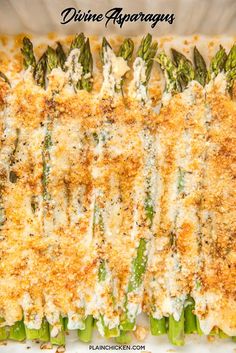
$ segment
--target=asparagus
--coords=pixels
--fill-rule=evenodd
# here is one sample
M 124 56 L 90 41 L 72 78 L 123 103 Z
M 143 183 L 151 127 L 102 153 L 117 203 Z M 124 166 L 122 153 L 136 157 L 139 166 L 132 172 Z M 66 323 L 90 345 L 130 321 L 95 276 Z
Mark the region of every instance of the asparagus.
M 151 333 L 152 335 L 157 336 L 165 334 L 167 331 L 167 325 L 166 318 L 164 317 L 160 318 L 162 319 L 157 319 L 152 316 L 150 316 L 150 327 Z
M 26 338 L 25 327 L 22 319 L 21 321 L 17 321 L 14 325 L 10 327 L 9 332 L 9 337 L 7 337 L 11 340 L 18 341 L 24 341 Z
M 42 158 L 43 162 L 43 178 L 42 176 L 43 193 L 44 207 L 47 213 L 51 211 L 49 205 L 51 200 L 51 196 L 48 188 L 49 176 L 51 167 L 50 162 L 50 150 L 52 146 L 52 139 L 51 134 L 52 136 L 53 123 L 54 117 L 50 115 L 47 118 L 46 127 L 46 131 L 43 146 Z M 49 75 L 54 68 L 60 67 L 60 59 L 57 52 L 52 47 L 48 46 L 46 54 L 46 71 Z M 50 339 L 51 343 L 57 345 L 65 345 L 65 338 L 63 322 L 63 318 L 60 316 L 59 320 L 58 325 L 60 329 L 56 337 L 52 337 L 53 325 L 49 325 Z M 54 94 L 57 92 L 53 92 L 53 96 Z
M 56 53 L 59 61 L 59 65 L 64 71 L 64 66 L 66 59 L 66 55 L 60 42 L 57 42 Z
M 68 332 L 68 317 L 64 317 L 63 320 L 63 327 L 65 332 Z
M 57 52 L 50 46 L 48 46 L 47 51 L 47 74 L 50 74 L 53 69 L 59 67 L 60 67 L 60 61 L 61 61 L 58 56 Z
M 227 87 L 230 92 L 233 86 L 234 80 L 236 77 L 236 44 L 234 44 L 231 49 L 228 55 L 225 65 L 226 74 L 227 82 Z
M 209 79 L 216 77 L 219 73 L 225 70 L 225 67 L 227 59 L 227 55 L 224 48 L 223 48 L 220 44 L 219 49 L 213 58 L 212 58 L 209 69 L 209 74 L 208 72 Z
M 1 79 L 5 82 L 10 86 L 11 86 L 9 79 L 7 77 L 4 73 L 0 71 L 0 79 Z
M 24 68 L 27 69 L 30 67 L 34 70 L 36 65 L 36 61 L 33 50 L 33 45 L 29 38 L 25 37 L 23 39 L 23 46 L 21 49 L 22 54 L 23 56 L 23 60 Z
M 134 329 L 135 325 L 136 314 L 135 312 L 135 316 L 131 318 L 128 311 L 128 294 L 135 291 L 140 288 L 146 268 L 147 262 L 147 240 L 143 238 L 141 238 L 137 250 L 137 254 L 135 259 L 133 260 L 132 265 L 132 269 L 131 276 L 129 281 L 128 286 L 125 303 L 125 312 L 122 318 L 121 323 L 121 329 L 124 331 L 129 331 Z
M 54 328 L 52 324 L 51 326 L 49 323 L 50 340 L 50 341 L 52 344 L 62 346 L 60 345 L 65 345 L 65 335 L 64 328 L 63 319 L 60 315 L 59 322 L 59 330 L 58 334 L 54 337 L 52 337 L 52 332 Z
M 129 38 L 124 40 L 119 49 L 118 55 L 119 57 L 123 57 L 124 60 L 128 62 L 131 58 L 133 53 L 134 48 L 134 44 L 132 40 Z M 122 89 L 125 77 L 123 77 L 122 76 L 120 85 L 121 87 L 122 93 L 123 95 L 123 91 Z
M 46 80 L 47 62 L 47 52 L 45 52 L 38 61 L 35 67 L 34 74 L 34 78 L 37 84 L 38 85 L 45 89 L 46 87 Z
M 112 63 L 109 59 L 106 54 L 108 50 L 112 50 L 110 51 L 115 55 L 111 46 L 105 37 L 103 37 L 101 50 L 100 54 L 102 62 L 105 67 L 106 62 L 107 63 L 109 64 L 109 69 L 108 75 L 109 75 L 113 76 L 114 80 L 114 87 L 109 87 L 116 92 L 122 92 L 122 88 L 125 76 L 125 73 L 120 79 L 120 81 L 117 80 L 113 74 L 113 70 Z M 126 39 L 122 44 L 119 49 L 117 56 L 123 58 L 126 62 L 129 61 L 132 55 L 134 47 L 133 41 L 130 39 Z
M 130 344 L 132 340 L 132 338 L 130 334 L 126 331 L 122 331 L 121 329 L 120 334 L 119 336 L 115 338 L 116 343 L 121 344 Z
M 193 80 L 195 75 L 194 72 L 193 66 L 190 60 L 187 59 L 183 54 L 172 48 L 171 50 L 172 52 L 174 62 L 177 68 L 178 74 L 178 80 L 181 87 L 182 92 L 184 89 L 188 84 L 190 82 Z
M 129 38 L 124 40 L 119 49 L 118 56 L 124 58 L 124 60 L 129 61 L 131 59 L 133 52 L 134 48 L 134 44 L 132 40 Z
M 232 339 L 233 342 L 236 342 L 236 336 L 233 336 Z
M 93 60 L 91 52 L 90 47 L 89 39 L 87 39 L 82 48 L 81 51 L 79 58 L 79 62 L 81 63 L 83 70 L 82 76 L 80 80 L 78 81 L 77 86 L 78 89 L 84 89 L 89 92 L 91 91 L 92 87 L 92 78 L 93 64 Z
M 186 302 L 185 304 L 184 317 L 184 330 L 186 334 L 189 334 L 196 333 L 197 329 L 196 317 L 193 311 L 194 311 L 195 303 L 193 299 L 194 298 L 189 297 Z
M 85 329 L 81 330 L 78 330 L 78 336 L 81 342 L 87 343 L 91 342 L 92 338 L 93 326 L 94 320 L 92 315 L 89 315 L 85 320 Z
M 179 321 L 176 321 L 172 314 L 169 318 L 168 332 L 168 336 L 170 341 L 173 345 L 180 346 L 184 345 L 184 329 L 183 331 L 184 323 L 184 311 L 182 311 Z
M 69 84 L 73 86 L 76 92 L 77 88 L 82 88 L 80 84 L 80 82 L 78 82 L 78 75 L 77 70 L 80 74 L 81 64 L 80 60 L 85 60 L 82 58 L 86 58 L 86 68 L 90 69 L 92 64 L 91 61 L 90 53 L 89 48 L 89 43 L 85 49 L 85 38 L 83 33 L 78 34 L 74 38 L 71 44 L 67 59 L 64 64 L 65 70 L 66 71 L 69 78 Z M 83 50 L 84 47 L 85 54 L 84 52 L 81 56 L 81 54 Z M 87 87 L 89 87 L 90 89 L 90 87 L 87 83 Z
M 43 342 L 47 342 L 50 341 L 49 329 L 49 325 L 46 319 L 44 318 L 41 324 L 41 325 L 40 329 L 30 329 L 25 326 L 26 338 L 29 340 L 38 340 Z
M 153 60 L 156 54 L 157 50 L 157 43 L 155 42 L 152 43 L 152 38 L 151 34 L 148 33 L 142 40 L 137 52 L 137 57 L 139 57 L 144 60 L 144 61 L 146 65 L 145 77 L 145 81 L 141 83 L 146 86 L 147 86 L 148 83 L 150 78 L 151 72 L 153 65 Z
M 109 43 L 105 37 L 103 37 L 102 41 L 102 45 L 100 53 L 101 60 L 104 65 L 105 63 L 105 53 L 107 49 L 108 48 L 112 49 L 111 45 Z
M 133 259 L 131 267 L 131 273 L 126 294 L 124 306 L 124 312 L 121 318 L 121 322 L 120 326 L 122 331 L 129 331 L 134 329 L 135 325 L 138 307 L 137 308 L 135 314 L 131 315 L 128 308 L 129 306 L 129 294 L 138 290 L 141 288 L 143 282 L 143 278 L 146 270 L 148 258 L 148 239 L 142 237 L 139 241 L 138 246 L 136 250 L 136 257 Z M 145 86 L 145 92 L 147 92 L 147 85 L 149 81 L 152 68 L 153 64 L 153 59 L 156 53 L 157 47 L 157 43 L 152 43 L 152 37 L 149 33 L 147 36 L 143 38 L 137 52 L 136 64 L 141 65 L 140 60 L 145 63 L 145 77 L 139 77 L 139 82 L 136 82 L 136 86 L 137 92 L 141 86 Z M 147 181 L 147 186 L 146 197 L 144 202 L 144 206 L 146 214 L 146 218 L 149 223 L 149 228 L 151 228 L 154 213 L 153 204 L 151 199 L 150 184 L 150 180 L 148 176 Z M 147 149 L 151 147 L 151 143 L 149 142 Z M 144 97 L 141 99 L 145 101 Z
M 1 327 L 0 325 L 0 341 L 3 341 L 7 339 L 8 338 L 8 334 L 5 326 L 3 326 Z M 4 323 L 5 321 L 4 319 L 0 317 L 0 324 Z
M 70 48 L 69 53 L 74 49 L 78 49 L 82 48 L 82 45 L 83 47 L 85 41 L 85 37 L 83 33 L 81 33 L 76 35 L 71 43 L 71 44 Z
M 194 56 L 195 74 L 195 80 L 196 80 L 204 87 L 207 82 L 208 77 L 206 64 L 205 61 L 202 56 L 198 50 L 196 46 L 194 48 Z
M 163 52 L 157 56 L 155 60 L 160 64 L 161 68 L 164 72 L 165 78 L 165 85 L 166 83 L 165 91 L 168 93 L 176 93 L 181 91 L 181 86 L 178 79 L 178 73 L 177 68 L 176 66 L 168 56 Z

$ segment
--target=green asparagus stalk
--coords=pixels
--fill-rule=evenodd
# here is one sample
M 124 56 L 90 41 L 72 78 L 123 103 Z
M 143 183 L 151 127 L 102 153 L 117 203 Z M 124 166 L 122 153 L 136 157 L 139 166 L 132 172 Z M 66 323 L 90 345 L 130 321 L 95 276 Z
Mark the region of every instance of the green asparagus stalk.
M 46 87 L 46 80 L 47 62 L 47 53 L 45 52 L 41 57 L 37 63 L 34 70 L 34 78 L 37 84 L 38 85 L 45 89 Z
M 221 72 L 225 70 L 225 67 L 227 59 L 227 55 L 224 48 L 220 45 L 219 49 L 215 55 L 212 59 L 210 63 L 209 72 L 208 74 L 210 79 L 215 77 Z
M 203 331 L 202 331 L 200 326 L 200 322 L 197 316 L 196 317 L 196 324 L 198 336 L 199 334 L 200 336 L 203 335 Z
M 154 318 L 151 314 L 150 319 L 150 326 L 151 334 L 155 336 L 157 336 L 165 334 L 167 331 L 166 318 L 164 317 L 160 319 L 158 319 Z
M 160 65 L 162 70 L 164 71 L 165 79 L 165 85 L 166 83 L 165 91 L 168 93 L 176 93 L 181 91 L 181 86 L 178 79 L 178 73 L 177 68 L 170 58 L 163 52 L 162 51 L 155 59 Z
M 127 39 L 125 39 L 121 45 L 118 52 L 118 56 L 123 58 L 124 60 L 128 62 L 131 58 L 133 53 L 134 48 L 134 44 L 132 40 L 129 38 Z M 124 77 L 121 78 L 121 82 L 120 84 L 122 93 L 123 95 L 123 90 L 122 90 L 125 77 L 125 74 Z
M 84 89 L 89 92 L 91 91 L 92 87 L 92 78 L 93 64 L 93 60 L 91 52 L 89 39 L 87 39 L 82 48 L 80 53 L 79 62 L 81 63 L 83 70 L 82 77 L 77 84 L 77 89 Z
M 236 44 L 234 44 L 231 49 L 228 55 L 228 57 L 226 61 L 225 66 L 227 82 L 227 87 L 229 91 L 232 89 L 234 80 L 236 77 Z
M 195 80 L 197 81 L 204 87 L 207 82 L 208 78 L 207 67 L 205 61 L 202 56 L 198 50 L 196 46 L 194 48 L 194 56 L 195 74 Z
M 50 341 L 49 326 L 49 325 L 46 319 L 44 318 L 42 321 L 40 329 L 30 329 L 25 326 L 26 338 L 29 340 L 38 340 L 43 342 L 47 342 Z
M 182 311 L 179 321 L 176 321 L 172 314 L 169 318 L 168 335 L 170 341 L 173 345 L 180 346 L 184 345 L 184 311 Z
M 128 38 L 129 39 L 124 40 L 119 49 L 117 56 L 122 57 L 125 61 L 129 61 L 132 56 L 134 45 L 132 40 Z M 105 54 L 109 47 L 112 51 L 113 50 L 110 44 L 105 37 L 103 37 L 101 50 L 100 54 L 101 58 L 103 64 L 105 64 Z M 114 88 L 116 92 L 122 91 L 123 81 L 124 83 L 125 74 L 122 78 L 121 76 L 121 81 L 116 83 L 116 85 Z
M 183 54 L 172 48 L 171 50 L 172 52 L 174 62 L 177 67 L 179 84 L 181 85 L 182 92 L 184 89 L 188 84 L 190 82 L 194 79 L 195 74 L 194 73 L 194 69 L 192 64 L 191 61 L 186 58 Z
M 71 44 L 70 48 L 69 53 L 74 49 L 81 49 L 85 42 L 85 37 L 83 33 L 79 33 L 81 34 L 77 34 L 74 38 Z
M 49 46 L 48 45 L 47 52 L 47 74 L 50 74 L 53 69 L 59 67 L 60 67 L 60 60 L 57 54 L 56 50 Z
M 65 335 L 63 322 L 63 318 L 60 316 L 59 322 L 60 326 L 60 329 L 57 335 L 58 336 L 52 337 L 51 333 L 53 329 L 53 326 L 51 325 L 49 325 L 50 339 L 50 341 L 52 344 L 62 346 L 60 345 L 65 345 Z
M 63 320 L 63 327 L 65 332 L 68 332 L 68 317 L 64 317 Z
M 7 337 L 11 340 L 18 341 L 24 341 L 26 338 L 25 327 L 22 319 L 21 321 L 17 321 L 14 325 L 10 327 L 9 332 L 9 337 Z
M 92 58 L 89 46 L 89 42 L 88 42 L 85 47 L 85 37 L 83 33 L 80 33 L 75 36 L 71 44 L 70 49 L 68 55 L 69 60 L 66 60 L 64 66 L 65 66 L 65 70 L 68 71 L 69 77 L 69 84 L 74 87 L 75 92 L 79 89 L 83 88 L 81 80 L 78 83 L 78 78 L 75 74 L 77 67 L 81 65 L 81 61 L 86 61 L 86 68 L 82 70 L 84 70 L 84 72 L 89 70 L 90 68 L 91 70 L 92 62 Z M 84 76 L 83 85 L 88 89 L 92 88 L 91 87 L 89 78 L 88 76 L 86 81 L 86 77 L 84 74 L 85 78 Z M 92 73 L 93 72 L 87 72 L 89 77 Z M 72 54 L 71 52 L 74 50 Z
M 124 331 L 120 331 L 120 335 L 119 336 L 115 338 L 116 343 L 121 344 L 130 344 L 132 340 L 132 338 L 130 334 L 128 333 L 130 332 Z
M 64 70 L 64 66 L 66 59 L 66 55 L 62 46 L 60 42 L 57 42 L 56 53 L 58 58 L 59 64 L 59 65 L 62 69 L 63 70 Z
M 81 342 L 87 343 L 91 342 L 92 339 L 93 325 L 94 322 L 93 317 L 94 316 L 90 315 L 85 319 L 85 329 L 81 330 L 78 330 L 78 336 Z
M 36 65 L 36 61 L 33 50 L 33 45 L 29 38 L 25 37 L 23 39 L 23 47 L 21 50 L 23 57 L 23 63 L 26 70 L 29 66 L 30 67 L 34 70 Z
M 100 315 L 100 319 L 99 320 L 101 323 L 103 327 L 104 333 L 105 338 L 116 337 L 119 335 L 119 328 L 117 327 L 115 327 L 111 329 L 108 327 L 106 325 L 104 321 L 103 315 Z M 106 262 L 102 257 L 100 260 L 100 263 L 98 271 L 98 278 L 99 282 L 102 282 L 106 280 L 107 271 L 106 270 Z M 98 208 L 96 206 L 96 212 L 98 221 L 97 221 L 101 232 L 104 232 L 104 227 L 101 213 L 100 213 Z
M 131 59 L 133 52 L 134 48 L 134 44 L 132 40 L 129 38 L 128 38 L 124 40 L 119 49 L 118 54 L 119 57 L 123 57 L 125 59 L 123 60 L 129 61 Z
M 108 48 L 112 49 L 111 45 L 109 43 L 105 37 L 103 37 L 102 41 L 102 45 L 100 53 L 101 60 L 104 65 L 105 63 L 105 53 L 107 49 Z
M 5 326 L 1 327 L 0 328 L 0 341 L 3 341 L 7 339 L 8 337 L 7 331 Z M 4 319 L 0 317 L 0 324 L 4 323 L 5 321 Z
M 196 333 L 197 329 L 196 317 L 194 313 L 195 303 L 193 299 L 194 298 L 188 297 L 185 304 L 184 315 L 184 330 L 186 334 L 189 334 Z
M 0 71 L 0 79 L 1 79 L 5 82 L 10 86 L 11 86 L 9 79 L 7 77 L 4 73 Z
M 156 44 L 158 43 L 154 42 L 152 44 L 152 38 L 151 34 L 147 34 L 142 40 L 137 52 L 137 57 L 138 57 L 142 58 L 145 62 L 146 63 L 145 82 L 142 82 L 143 85 L 147 86 L 147 85 L 149 81 L 153 65 L 153 60 L 156 54 L 158 45 Z
M 136 257 L 133 261 L 132 266 L 132 270 L 131 277 L 129 281 L 125 304 L 125 312 L 122 318 L 121 323 L 121 329 L 124 331 L 129 331 L 134 329 L 135 325 L 136 318 L 136 314 L 131 318 L 128 311 L 128 294 L 136 290 L 141 286 L 146 268 L 147 262 L 147 240 L 143 238 L 141 238 L 137 249 L 137 253 Z

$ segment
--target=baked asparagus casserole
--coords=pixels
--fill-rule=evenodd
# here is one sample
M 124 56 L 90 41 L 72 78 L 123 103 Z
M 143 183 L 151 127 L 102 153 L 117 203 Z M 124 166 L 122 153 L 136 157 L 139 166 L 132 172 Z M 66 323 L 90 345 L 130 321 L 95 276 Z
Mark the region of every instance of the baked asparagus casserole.
M 236 178 L 236 108 L 234 80 L 236 76 L 236 44 L 227 51 L 221 44 L 208 61 L 196 46 L 192 46 L 187 56 L 176 48 L 167 53 L 149 34 L 135 43 L 129 38 L 120 40 L 117 46 L 105 37 L 96 45 L 100 53 L 98 68 L 94 64 L 94 57 L 90 39 L 81 33 L 63 42 L 54 42 L 38 54 L 31 40 L 25 36 L 16 55 L 18 64 L 4 63 L 4 56 L 0 53 L 0 312 L 0 340 L 36 340 L 64 346 L 67 332 L 75 329 L 81 342 L 91 342 L 93 330 L 108 339 L 113 339 L 118 343 L 129 343 L 136 328 L 136 317 L 142 312 L 149 317 L 151 335 L 167 335 L 173 345 L 183 345 L 185 334 L 213 335 L 235 339 L 236 333 L 236 212 L 235 208 Z M 157 84 L 151 75 L 157 69 L 162 77 L 162 85 L 159 91 L 151 89 L 148 83 Z M 95 80 L 99 70 L 103 77 L 99 85 Z

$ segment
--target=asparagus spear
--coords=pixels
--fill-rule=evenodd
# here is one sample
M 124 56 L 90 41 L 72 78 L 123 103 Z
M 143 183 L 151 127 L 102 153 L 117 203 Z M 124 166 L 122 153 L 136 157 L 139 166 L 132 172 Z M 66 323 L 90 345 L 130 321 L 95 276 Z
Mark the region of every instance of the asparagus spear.
M 167 331 L 167 325 L 166 318 L 164 317 L 160 319 L 157 319 L 152 316 L 150 316 L 150 324 L 151 334 L 155 336 L 157 336 L 165 334 Z
M 71 44 L 67 59 L 65 62 L 64 66 L 68 76 L 69 80 L 69 84 L 73 86 L 75 91 L 77 90 L 77 85 L 79 89 L 80 87 L 81 89 L 80 84 L 78 81 L 78 75 L 80 75 L 81 68 L 80 55 L 82 59 L 86 57 L 86 61 L 88 60 L 90 51 L 88 51 L 88 43 L 86 49 L 87 52 L 85 53 L 81 56 L 81 51 L 82 53 L 85 43 L 85 38 L 83 33 L 78 34 L 74 38 Z M 90 57 L 90 62 L 86 62 L 86 66 L 88 64 L 87 68 L 90 68 L 91 63 L 91 59 Z M 89 87 L 88 83 L 86 87 Z
M 215 77 L 221 72 L 225 70 L 225 67 L 227 59 L 227 55 L 224 48 L 223 48 L 220 44 L 219 49 L 215 55 L 212 59 L 210 63 L 209 72 L 209 78 Z
M 0 341 L 3 341 L 7 339 L 8 337 L 7 331 L 5 326 L 1 327 L 0 328 Z M 4 319 L 0 317 L 0 323 L 4 323 L 5 321 Z
M 7 337 L 11 340 L 20 341 L 24 341 L 26 338 L 25 327 L 22 319 L 21 321 L 17 321 L 14 325 L 10 327 L 9 333 L 9 337 Z
M 125 59 L 123 60 L 129 61 L 131 59 L 133 52 L 134 48 L 134 44 L 132 40 L 129 38 L 128 38 L 124 40 L 119 49 L 118 54 L 119 57 L 123 57 Z
M 23 39 L 23 46 L 21 49 L 21 50 L 23 57 L 23 63 L 26 70 L 29 66 L 30 67 L 34 70 L 36 65 L 36 61 L 33 50 L 33 45 L 29 38 L 25 37 Z
M 53 329 L 54 329 L 52 325 L 49 325 L 50 337 L 50 341 L 52 344 L 62 346 L 60 345 L 65 345 L 65 335 L 64 328 L 63 319 L 60 315 L 59 323 L 57 324 L 61 327 L 59 327 L 59 331 L 57 335 L 53 337 L 52 338 L 52 333 Z
M 87 39 L 82 48 L 80 53 L 79 62 L 81 63 L 83 70 L 82 76 L 80 80 L 78 81 L 77 86 L 78 89 L 84 89 L 89 92 L 91 91 L 92 87 L 92 78 L 93 64 L 93 60 L 91 52 L 90 47 L 89 39 Z
M 172 48 L 171 50 L 172 52 L 174 62 L 177 67 L 178 75 L 178 80 L 182 90 L 188 85 L 188 83 L 194 79 L 194 71 L 193 66 L 190 60 L 187 59 L 183 54 Z
M 7 77 L 4 73 L 0 71 L 0 79 L 1 79 L 5 82 L 10 86 L 11 86 L 9 79 Z
M 46 319 L 44 318 L 41 324 L 41 325 L 40 329 L 30 329 L 25 326 L 26 338 L 29 340 L 38 340 L 43 342 L 47 342 L 50 341 L 49 329 L 49 325 Z
M 59 67 L 60 67 L 60 60 L 57 53 L 55 49 L 54 49 L 50 46 L 48 46 L 47 51 L 47 74 L 50 74 L 53 69 Z
M 141 238 L 137 250 L 137 254 L 135 259 L 133 260 L 132 265 L 131 276 L 129 281 L 128 286 L 125 303 L 125 312 L 122 318 L 121 323 L 121 329 L 124 331 L 128 331 L 133 330 L 135 326 L 135 322 L 137 313 L 136 312 L 132 318 L 128 310 L 128 294 L 135 291 L 140 288 L 146 268 L 147 262 L 147 240 L 143 238 Z
M 89 315 L 85 320 L 85 329 L 81 330 L 78 330 L 78 336 L 81 342 L 87 343 L 91 342 L 92 338 L 93 326 L 94 320 L 92 315 Z
M 50 196 L 48 192 L 48 180 L 50 169 L 50 152 L 49 152 L 52 145 L 51 137 L 52 127 L 52 122 L 53 122 L 51 117 L 48 117 L 47 122 L 46 133 L 44 141 L 43 150 L 43 175 L 42 179 L 43 189 L 43 197 L 45 201 L 49 201 L 50 200 Z M 47 72 L 49 73 L 55 68 L 59 66 L 59 60 L 56 52 L 53 48 L 49 47 L 48 47 L 46 55 L 46 64 Z
M 208 77 L 206 64 L 205 61 L 202 56 L 198 50 L 196 46 L 194 48 L 194 56 L 195 74 L 195 80 L 196 80 L 204 87 L 207 82 Z
M 156 54 L 158 44 L 155 42 L 152 43 L 152 38 L 151 34 L 148 33 L 146 37 L 143 38 L 140 45 L 138 49 L 137 56 L 144 60 L 144 61 L 146 65 L 145 77 L 145 81 L 141 83 L 144 85 L 147 86 L 148 83 L 150 78 L 151 72 L 153 65 L 153 60 Z
M 227 82 L 227 86 L 228 90 L 231 90 L 233 86 L 234 79 L 236 78 L 236 44 L 234 44 L 231 49 L 228 55 L 228 57 L 226 61 L 225 66 Z
M 165 91 L 168 93 L 173 93 L 180 92 L 181 90 L 181 86 L 178 79 L 178 73 L 177 68 L 170 58 L 163 52 L 157 56 L 155 60 L 160 64 L 161 68 L 164 72 L 165 78 L 165 85 L 166 83 Z
M 37 84 L 38 85 L 45 89 L 46 87 L 46 80 L 47 62 L 47 52 L 45 52 L 41 57 L 37 63 L 35 67 L 34 74 L 34 78 Z
M 112 66 L 112 61 L 108 55 L 107 54 L 108 50 L 110 50 L 111 54 L 115 55 L 111 46 L 105 37 L 103 37 L 101 51 L 100 53 L 102 62 L 104 66 L 104 68 L 107 63 L 109 65 L 108 70 L 107 75 L 106 75 L 104 75 L 104 80 L 107 79 L 107 76 L 108 75 L 112 76 L 114 83 L 113 81 L 114 86 L 110 88 L 109 86 L 111 93 L 113 89 L 116 93 L 122 91 L 122 88 L 124 80 L 125 74 L 119 79 L 117 79 L 113 73 L 114 68 Z M 129 61 L 132 55 L 134 46 L 133 41 L 129 39 L 124 40 L 124 41 L 119 49 L 117 57 L 122 57 L 126 62 Z
M 132 40 L 129 38 L 124 40 L 119 49 L 118 55 L 119 57 L 123 57 L 124 60 L 128 62 L 131 58 L 133 53 L 134 48 L 134 44 Z M 121 82 L 120 84 L 122 92 L 123 95 L 123 91 L 122 89 L 125 77 L 125 74 L 124 77 L 121 78 Z
M 176 321 L 172 314 L 169 318 L 168 335 L 170 341 L 173 345 L 180 346 L 184 345 L 184 329 L 183 331 L 184 323 L 184 311 L 182 311 L 179 321 Z
M 66 55 L 60 42 L 57 42 L 56 53 L 59 61 L 59 65 L 64 71 L 64 66 L 66 59 Z
M 136 319 L 137 311 L 131 315 L 129 311 L 129 294 L 136 291 L 141 288 L 143 281 L 143 277 L 146 270 L 147 263 L 148 257 L 148 251 L 147 246 L 149 241 L 143 237 L 139 240 L 139 244 L 136 250 L 137 250 L 136 256 L 132 262 L 131 274 L 130 277 L 127 290 L 124 307 L 125 311 L 121 319 L 121 330 L 126 331 L 133 330 L 135 323 Z M 143 85 L 145 88 L 145 95 L 150 77 L 151 71 L 153 64 L 153 57 L 155 56 L 157 48 L 157 43 L 152 43 L 152 37 L 149 33 L 147 36 L 143 38 L 139 47 L 136 60 L 140 64 L 140 60 L 145 63 L 145 77 L 139 77 L 140 79 L 139 86 Z M 151 171 L 148 171 L 147 182 L 146 198 L 144 204 L 146 214 L 147 222 L 149 222 L 149 226 L 151 229 L 154 212 L 153 203 L 151 198 L 150 183 L 150 175 Z M 152 142 L 149 142 L 147 149 L 151 149 Z M 149 153 L 149 163 L 151 158 Z M 136 87 L 137 91 L 140 88 Z
M 195 305 L 193 298 L 189 297 L 188 297 L 185 303 L 184 318 L 184 330 L 186 334 L 189 334 L 196 333 L 197 329 L 196 317 L 194 313 L 193 313 Z
M 130 344 L 132 340 L 132 338 L 130 334 L 126 331 L 120 331 L 120 335 L 119 336 L 115 338 L 116 343 L 121 344 Z
M 76 34 L 76 35 L 71 43 L 71 44 L 70 48 L 69 53 L 74 49 L 78 49 L 82 48 L 82 45 L 83 47 L 85 41 L 85 37 L 83 33 L 79 33 L 81 34 Z

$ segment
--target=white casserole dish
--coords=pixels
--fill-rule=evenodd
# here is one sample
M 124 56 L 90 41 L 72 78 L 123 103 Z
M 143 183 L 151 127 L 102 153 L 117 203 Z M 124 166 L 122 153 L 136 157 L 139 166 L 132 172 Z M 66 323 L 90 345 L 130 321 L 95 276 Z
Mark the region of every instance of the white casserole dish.
M 37 35 L 42 35 L 52 31 L 61 35 L 74 33 L 83 31 L 88 34 L 105 35 L 115 34 L 120 35 L 139 36 L 145 33 L 149 32 L 156 36 L 169 35 L 190 35 L 196 33 L 211 35 L 236 36 L 236 0 L 158 0 L 154 1 L 146 0 L 137 0 L 133 3 L 128 3 L 123 0 L 115 1 L 70 0 L 0 0 L 0 34 L 16 34 L 20 32 L 30 32 Z M 103 22 L 86 24 L 71 22 L 65 26 L 60 24 L 62 10 L 67 7 L 75 7 L 85 11 L 90 10 L 97 13 L 103 13 L 116 6 L 123 7 L 126 13 L 130 13 L 142 11 L 148 13 L 175 13 L 175 19 L 174 24 L 160 23 L 152 30 L 149 23 L 125 23 L 122 29 L 110 23 L 106 29 Z M 167 337 L 156 338 L 149 335 L 145 342 L 138 342 L 134 340 L 130 348 L 131 352 L 137 350 L 143 352 L 162 353 L 166 352 L 201 353 L 213 352 L 218 353 L 235 352 L 235 344 L 228 340 L 217 340 L 210 342 L 204 337 L 190 336 L 186 338 L 186 346 L 179 348 L 173 347 L 168 341 Z M 75 353 L 95 352 L 98 345 L 106 345 L 107 348 L 96 351 L 105 352 L 109 347 L 109 352 L 116 352 L 118 348 L 110 349 L 114 343 L 105 341 L 95 334 L 91 347 L 79 342 L 74 332 L 67 339 L 66 352 Z M 28 342 L 24 344 L 10 342 L 0 348 L 2 353 L 10 353 L 41 352 L 39 345 Z M 145 318 L 140 318 L 140 320 L 145 322 Z M 54 348 L 53 352 L 58 349 Z

